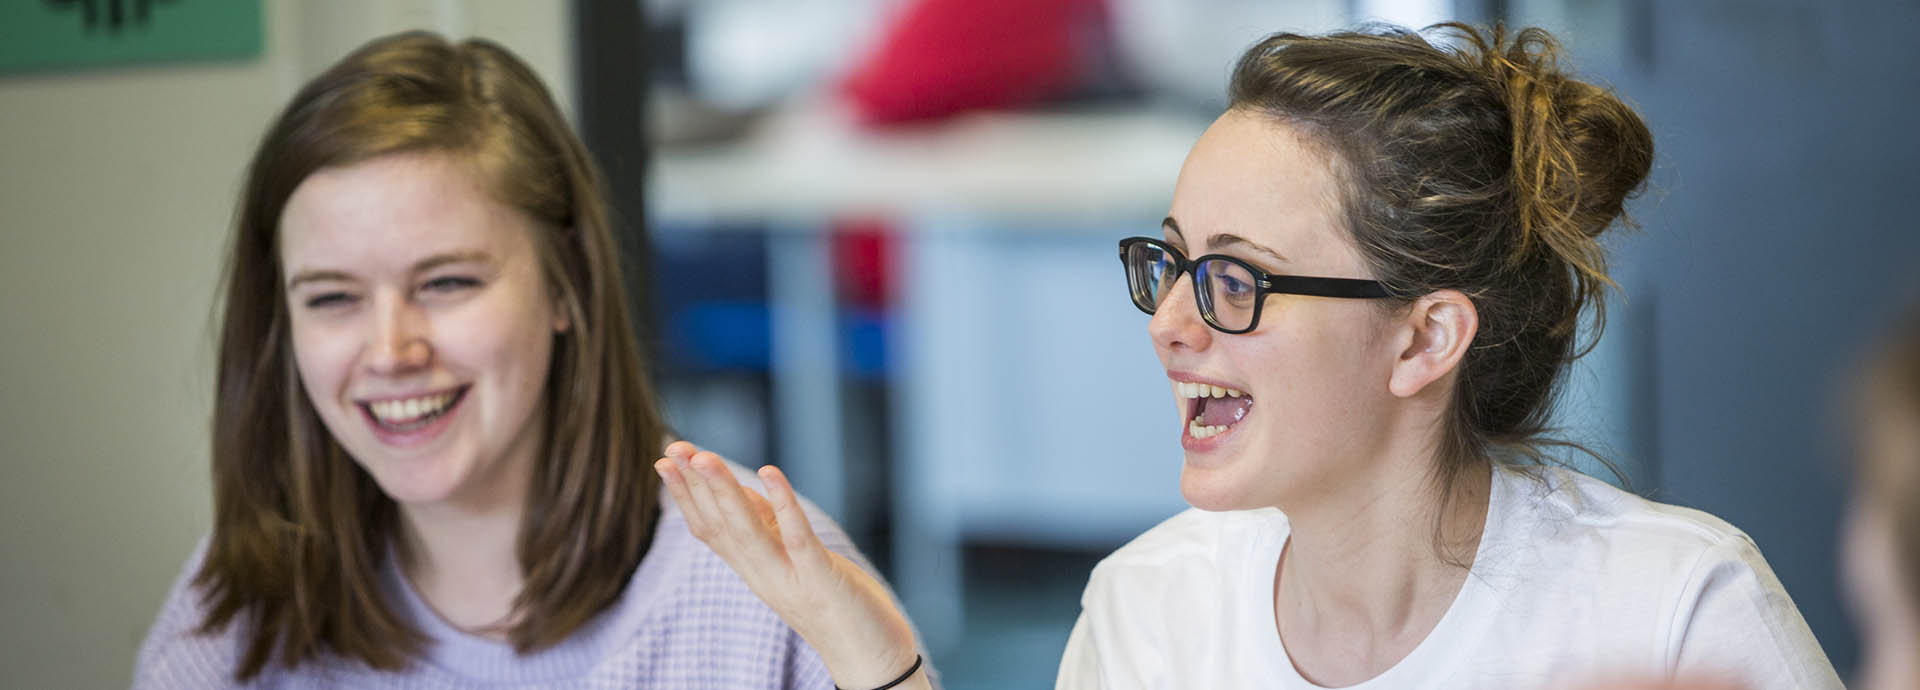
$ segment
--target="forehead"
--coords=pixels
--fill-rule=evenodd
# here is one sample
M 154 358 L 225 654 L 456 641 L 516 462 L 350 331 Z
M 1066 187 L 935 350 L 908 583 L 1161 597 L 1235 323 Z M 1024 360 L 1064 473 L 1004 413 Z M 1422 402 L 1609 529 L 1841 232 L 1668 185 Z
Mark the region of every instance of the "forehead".
M 349 165 L 323 169 L 306 178 L 294 191 L 280 217 L 281 258 L 290 273 L 306 268 L 373 271 L 407 264 L 429 254 L 459 250 L 509 251 L 526 244 L 528 222 L 522 214 L 491 199 L 459 159 L 445 154 L 409 153 L 383 156 Z
M 1304 137 L 1295 127 L 1260 114 L 1230 109 L 1208 128 L 1187 158 L 1177 182 L 1171 211 L 1194 252 L 1205 248 L 1205 237 L 1228 232 L 1274 248 L 1295 262 L 1309 261 L 1345 263 L 1354 254 L 1342 226 L 1341 204 L 1328 157 L 1318 143 Z

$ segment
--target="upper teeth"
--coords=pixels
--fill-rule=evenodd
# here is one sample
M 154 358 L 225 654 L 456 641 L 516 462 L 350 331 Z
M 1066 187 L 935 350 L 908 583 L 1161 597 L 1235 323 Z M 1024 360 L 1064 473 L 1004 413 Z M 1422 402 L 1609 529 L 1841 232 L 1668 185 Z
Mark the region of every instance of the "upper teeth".
M 1177 394 L 1184 398 L 1221 397 L 1241 397 L 1245 395 L 1244 391 L 1207 384 L 1175 381 Z
M 404 421 L 439 412 L 447 406 L 453 398 L 452 392 L 406 399 L 369 402 L 369 407 L 377 418 L 384 422 Z

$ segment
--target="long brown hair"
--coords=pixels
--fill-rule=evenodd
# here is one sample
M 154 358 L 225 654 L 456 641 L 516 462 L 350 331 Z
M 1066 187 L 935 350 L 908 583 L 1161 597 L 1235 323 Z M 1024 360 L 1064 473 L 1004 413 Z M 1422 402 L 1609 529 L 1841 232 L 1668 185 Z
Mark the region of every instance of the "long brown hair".
M 1377 280 L 1399 299 L 1386 301 L 1390 307 L 1438 290 L 1456 289 L 1473 300 L 1480 326 L 1458 373 L 1434 474 L 1446 498 L 1465 469 L 1496 454 L 1539 461 L 1547 447 L 1574 445 L 1547 437 L 1552 401 L 1568 364 L 1585 350 L 1575 343 L 1582 313 L 1592 310 L 1595 337 L 1604 326 L 1604 291 L 1612 285 L 1600 236 L 1624 216 L 1624 202 L 1642 188 L 1654 158 L 1652 137 L 1642 119 L 1610 91 L 1565 75 L 1557 66 L 1559 48 L 1550 33 L 1531 27 L 1515 33 L 1451 23 L 1434 27 L 1458 47 L 1440 47 L 1418 33 L 1383 26 L 1319 36 L 1278 33 L 1253 46 L 1239 61 L 1230 85 L 1230 107 L 1269 117 L 1321 145 L 1341 187 L 1346 225 Z
M 246 633 L 236 681 L 255 677 L 275 656 L 287 668 L 327 653 L 355 659 L 381 669 L 403 669 L 421 650 L 424 636 L 401 619 L 382 596 L 378 575 L 397 521 L 397 507 L 327 432 L 298 380 L 289 339 L 288 309 L 277 245 L 280 216 L 293 191 L 313 172 L 396 153 L 437 151 L 460 159 L 491 196 L 537 220 L 534 240 L 546 282 L 563 304 L 572 327 L 556 336 L 543 401 L 549 421 L 535 468 L 516 548 L 525 576 L 509 638 L 522 653 L 555 644 L 616 600 L 648 547 L 658 514 L 656 477 L 649 467 L 666 434 L 640 359 L 618 268 L 619 258 L 600 176 L 534 72 L 503 48 L 481 39 L 454 44 L 428 33 L 408 33 L 371 41 L 304 86 L 268 130 L 248 169 L 227 258 L 213 420 L 214 526 L 205 560 L 194 579 L 207 604 L 203 633 L 242 623 Z

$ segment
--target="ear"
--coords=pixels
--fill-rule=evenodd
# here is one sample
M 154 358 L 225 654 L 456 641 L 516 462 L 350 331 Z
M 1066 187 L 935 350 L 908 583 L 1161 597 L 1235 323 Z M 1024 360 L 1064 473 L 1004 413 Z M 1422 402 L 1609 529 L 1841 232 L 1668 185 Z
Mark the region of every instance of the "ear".
M 571 327 L 571 319 L 568 307 L 568 302 L 560 290 L 556 287 L 552 301 L 552 328 L 557 335 L 568 332 Z
M 568 307 L 568 292 L 562 277 L 565 270 L 554 256 L 545 256 L 542 262 L 546 274 L 548 289 L 552 300 L 551 307 L 553 316 L 552 327 L 555 334 L 565 334 L 572 328 L 571 312 Z M 579 231 L 576 226 L 568 225 L 559 230 L 559 244 L 574 244 L 580 242 Z M 554 253 L 559 251 L 557 247 L 549 247 Z
M 1471 300 L 1458 290 L 1441 290 L 1425 296 L 1414 302 L 1400 319 L 1407 344 L 1395 364 L 1389 382 L 1390 392 L 1399 397 L 1409 398 L 1419 394 L 1455 370 L 1472 344 L 1478 325 L 1477 312 Z

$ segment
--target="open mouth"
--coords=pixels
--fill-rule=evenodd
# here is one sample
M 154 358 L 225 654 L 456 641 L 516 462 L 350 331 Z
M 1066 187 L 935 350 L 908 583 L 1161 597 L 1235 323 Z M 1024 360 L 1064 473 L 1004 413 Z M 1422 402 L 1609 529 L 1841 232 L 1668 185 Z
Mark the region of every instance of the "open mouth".
M 1253 398 L 1244 392 L 1236 389 L 1202 383 L 1175 381 L 1176 392 L 1187 401 L 1187 435 L 1197 440 L 1210 438 L 1221 434 L 1245 418 L 1253 404 Z
M 462 402 L 470 386 L 462 386 L 453 390 L 408 398 L 361 402 L 360 407 L 380 430 L 395 433 L 405 433 L 422 429 L 450 413 Z

